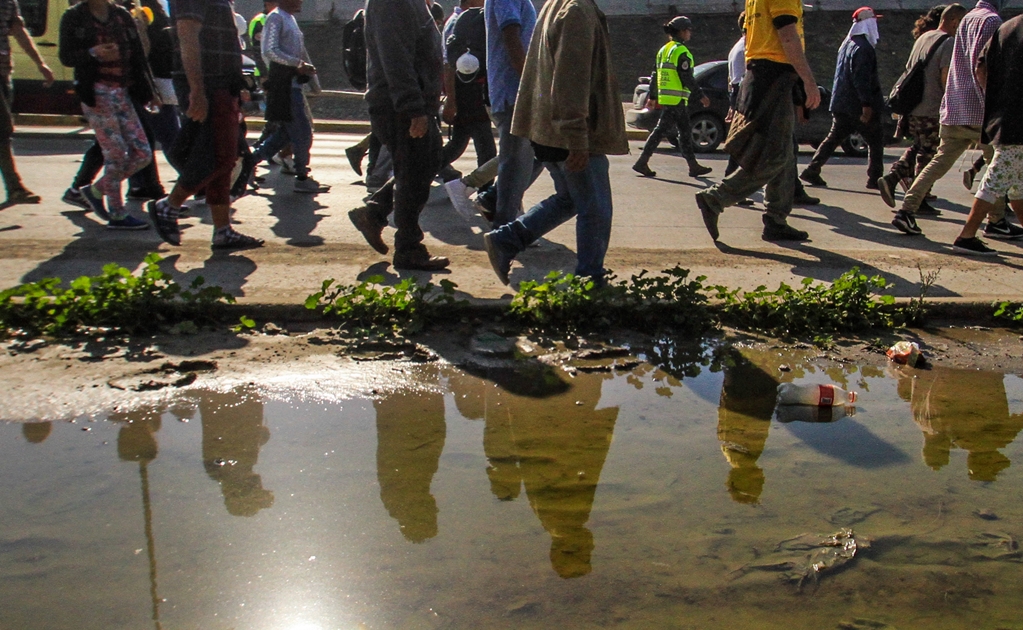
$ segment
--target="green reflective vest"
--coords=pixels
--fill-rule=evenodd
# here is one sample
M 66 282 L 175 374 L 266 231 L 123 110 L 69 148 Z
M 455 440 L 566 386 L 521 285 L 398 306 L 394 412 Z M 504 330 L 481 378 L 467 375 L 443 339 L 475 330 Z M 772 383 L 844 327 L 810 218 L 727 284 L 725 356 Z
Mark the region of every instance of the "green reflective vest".
M 265 26 L 267 15 L 264 13 L 260 13 L 251 20 L 248 26 L 248 36 L 251 46 L 254 50 L 253 56 L 256 58 L 257 64 L 255 70 L 255 76 L 261 76 L 260 68 L 261 64 L 261 39 L 257 40 L 256 35 L 261 33 Z
M 684 71 L 692 68 L 694 63 L 693 56 L 685 45 L 676 41 L 666 43 L 659 51 L 656 58 L 658 103 L 661 105 L 672 106 L 682 103 L 687 104 L 691 91 L 683 84 L 678 72 L 680 65 Z

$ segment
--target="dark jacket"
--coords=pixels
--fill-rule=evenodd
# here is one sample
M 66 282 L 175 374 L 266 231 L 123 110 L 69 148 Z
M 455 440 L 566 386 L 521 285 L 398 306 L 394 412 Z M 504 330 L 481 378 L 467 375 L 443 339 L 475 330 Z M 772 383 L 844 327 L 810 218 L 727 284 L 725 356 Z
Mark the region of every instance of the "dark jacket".
M 365 11 L 365 36 L 367 51 L 367 65 L 368 87 L 365 98 L 370 109 L 394 112 L 409 117 L 438 114 L 443 83 L 442 70 L 443 66 L 441 38 L 430 12 L 422 0 L 368 0 Z
M 862 113 L 862 107 L 867 106 L 872 107 L 876 115 L 884 110 L 884 100 L 878 76 L 876 54 L 875 50 L 863 35 L 857 35 L 844 41 L 838 53 L 830 107 L 830 111 L 858 118 Z
M 60 22 L 59 57 L 63 65 L 74 68 L 74 81 L 75 91 L 81 102 L 90 107 L 95 106 L 95 85 L 99 71 L 99 61 L 87 52 L 98 43 L 94 20 L 90 14 L 87 2 L 81 2 L 66 10 Z M 128 79 L 128 90 L 131 97 L 137 103 L 148 103 L 153 97 L 150 71 L 134 19 L 128 11 L 118 5 L 110 4 L 110 20 L 122 20 L 128 40 L 132 62 Z

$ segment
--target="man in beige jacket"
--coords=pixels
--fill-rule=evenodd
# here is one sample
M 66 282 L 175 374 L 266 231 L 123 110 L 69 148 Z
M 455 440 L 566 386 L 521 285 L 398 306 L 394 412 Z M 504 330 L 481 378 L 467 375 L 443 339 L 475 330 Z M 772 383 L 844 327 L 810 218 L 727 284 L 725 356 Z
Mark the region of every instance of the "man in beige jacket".
M 617 81 L 612 71 L 606 18 L 592 0 L 550 0 L 541 10 L 527 55 L 513 115 L 512 134 L 531 140 L 537 159 L 544 162 L 553 179 L 556 192 L 514 221 L 484 235 L 485 244 L 493 269 L 504 284 L 508 284 L 511 261 L 531 243 L 574 216 L 577 220 L 577 275 L 591 277 L 601 283 L 605 272 L 603 264 L 611 233 L 612 203 L 607 154 L 627 154 L 629 150 Z

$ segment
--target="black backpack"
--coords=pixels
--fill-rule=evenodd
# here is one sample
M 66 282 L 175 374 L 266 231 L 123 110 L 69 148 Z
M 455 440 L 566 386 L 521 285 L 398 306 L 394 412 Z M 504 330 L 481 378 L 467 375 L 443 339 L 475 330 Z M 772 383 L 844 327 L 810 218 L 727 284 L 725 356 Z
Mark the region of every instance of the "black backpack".
M 888 107 L 893 113 L 903 116 L 909 115 L 922 101 L 925 88 L 925 75 L 926 67 L 949 36 L 945 34 L 936 41 L 925 57 L 918 61 L 901 75 L 894 85 L 887 100 Z
M 470 52 L 479 60 L 480 66 L 477 76 L 486 77 L 486 58 L 487 54 L 486 31 L 486 24 L 483 9 L 478 7 L 463 10 L 456 19 L 452 32 L 446 43 L 446 48 L 448 63 L 454 65 L 459 57 L 466 52 Z
M 343 28 L 342 37 L 342 59 L 344 72 L 353 88 L 357 90 L 365 90 L 367 86 L 367 58 L 364 28 L 364 10 L 359 9 L 352 18 Z

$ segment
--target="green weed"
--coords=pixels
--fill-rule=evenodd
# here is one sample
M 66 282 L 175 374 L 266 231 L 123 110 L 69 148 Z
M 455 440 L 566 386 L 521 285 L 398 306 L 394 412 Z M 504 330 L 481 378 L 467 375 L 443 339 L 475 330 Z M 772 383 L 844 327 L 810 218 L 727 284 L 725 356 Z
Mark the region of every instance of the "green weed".
M 441 279 L 439 287 L 431 283 L 420 285 L 415 278 L 409 277 L 394 285 L 383 285 L 384 277 L 377 275 L 357 284 L 347 285 L 336 284 L 334 279 L 324 280 L 320 290 L 305 299 L 305 308 L 312 310 L 320 309 L 323 314 L 337 319 L 347 326 L 372 330 L 383 328 L 409 334 L 417 332 L 442 315 L 447 318 L 464 306 L 465 302 L 455 298 L 456 283 Z
M 198 277 L 185 289 L 159 268 L 160 256 L 154 253 L 146 257 L 141 273 L 136 276 L 130 270 L 113 263 L 106 265 L 99 276 L 82 276 L 72 281 L 66 289 L 61 287 L 61 278 L 50 278 L 17 286 L 0 293 L 0 333 L 7 334 L 18 331 L 28 335 L 45 335 L 58 336 L 72 334 L 91 327 L 116 329 L 129 334 L 153 332 L 173 323 L 184 321 L 209 322 L 216 318 L 216 306 L 236 301 L 234 297 L 215 286 L 206 286 L 203 277 Z
M 993 316 L 997 319 L 1003 319 L 1015 325 L 1019 325 L 1023 320 L 1023 304 L 1006 301 L 994 304 L 995 309 Z

